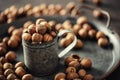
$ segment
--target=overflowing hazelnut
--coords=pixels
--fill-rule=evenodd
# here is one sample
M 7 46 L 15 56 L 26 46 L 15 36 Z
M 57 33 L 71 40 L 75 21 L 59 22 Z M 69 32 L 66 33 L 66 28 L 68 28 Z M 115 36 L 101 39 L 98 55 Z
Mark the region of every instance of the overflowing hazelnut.
M 67 56 L 69 57 L 66 57 L 64 61 L 65 61 L 66 66 L 67 65 L 71 62 L 75 60 L 72 56 Z
M 67 74 L 67 78 L 68 80 L 72 80 L 78 78 L 79 78 L 78 74 L 74 72 L 71 72 Z
M 75 24 L 73 27 L 73 32 L 77 35 L 78 35 L 78 31 L 82 28 L 82 26 L 78 24 Z
M 23 28 L 27 28 L 32 24 L 34 23 L 32 21 L 28 21 L 24 23 Z
M 81 26 L 86 30 L 89 31 L 91 28 L 90 24 L 86 23 Z
M 81 66 L 87 69 L 91 68 L 92 66 L 92 64 L 91 59 L 87 58 L 83 58 L 80 63 Z
M 83 28 L 81 29 L 80 29 L 78 33 L 81 38 L 86 38 L 88 35 L 87 30 Z
M 80 66 L 79 61 L 77 60 L 73 60 L 75 61 L 71 61 L 68 65 L 68 66 L 75 67 L 77 70 Z
M 98 46 L 107 46 L 109 42 L 107 38 L 99 38 L 98 41 Z
M 10 26 L 8 30 L 8 33 L 11 34 L 12 34 L 12 32 L 16 29 L 15 26 Z
M 47 27 L 45 25 L 41 24 L 37 24 L 36 27 L 36 32 L 41 34 L 45 34 L 47 30 Z
M 23 33 L 22 35 L 22 39 L 29 42 L 30 41 L 32 40 L 32 37 L 30 33 Z
M 42 42 L 43 38 L 43 36 L 42 35 L 38 33 L 34 33 L 32 36 L 32 41 L 35 42 Z

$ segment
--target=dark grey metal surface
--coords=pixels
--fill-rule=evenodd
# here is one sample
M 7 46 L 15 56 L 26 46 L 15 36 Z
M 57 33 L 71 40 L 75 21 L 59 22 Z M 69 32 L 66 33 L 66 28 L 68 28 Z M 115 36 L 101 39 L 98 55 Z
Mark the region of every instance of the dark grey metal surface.
M 93 69 L 87 70 L 95 76 L 95 80 L 100 80 L 100 79 L 105 77 L 109 75 L 112 71 L 113 72 L 118 65 L 120 60 L 120 48 L 119 50 L 120 45 L 118 36 L 115 32 L 113 35 L 112 31 L 107 29 L 104 24 L 103 24 L 99 21 L 92 19 L 94 18 L 88 17 L 89 20 L 88 21 L 94 25 L 96 29 L 103 31 L 108 37 L 110 41 L 110 43 L 113 45 L 109 45 L 107 48 L 103 48 L 99 47 L 98 48 L 97 41 L 87 40 L 83 40 L 84 44 L 84 47 L 82 49 L 78 50 L 73 50 L 69 52 L 66 56 L 71 55 L 69 54 L 75 53 L 79 55 L 84 58 L 84 57 L 88 57 L 92 60 L 93 66 L 92 64 L 92 68 Z M 37 19 L 33 18 L 27 18 L 29 19 L 25 19 L 14 22 L 8 25 L 9 24 L 5 24 L 4 27 L 4 31 L 1 31 L 1 28 L 2 26 L 2 30 L 3 29 L 2 25 L 0 28 L 1 35 L 0 36 L 4 36 L 7 30 L 8 26 L 13 25 L 20 26 L 18 27 L 22 26 L 23 23 L 28 20 L 32 20 L 34 21 Z M 76 20 L 76 18 L 68 17 L 67 16 L 65 17 L 55 16 L 57 17 L 53 16 L 49 17 L 45 16 L 47 17 L 41 17 L 44 18 L 47 20 L 56 20 L 58 22 L 62 22 L 67 19 L 71 20 L 74 24 Z M 20 47 L 15 51 L 17 51 L 18 55 L 17 53 L 18 58 L 16 59 L 21 60 L 23 61 L 23 54 L 22 47 Z M 56 72 L 63 71 L 64 71 L 65 67 L 63 64 L 63 62 L 64 58 L 63 58 L 59 61 L 61 61 L 60 65 L 59 65 L 57 70 L 56 71 Z M 34 79 L 36 80 L 53 80 L 54 74 L 50 76 L 47 76 Z M 62 49 L 63 48 L 59 48 L 59 53 Z

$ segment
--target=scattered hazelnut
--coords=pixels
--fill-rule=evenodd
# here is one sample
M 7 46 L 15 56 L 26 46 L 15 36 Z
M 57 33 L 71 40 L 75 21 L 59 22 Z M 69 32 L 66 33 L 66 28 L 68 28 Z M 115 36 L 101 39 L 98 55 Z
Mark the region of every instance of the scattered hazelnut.
M 33 6 L 29 3 L 25 5 L 24 8 L 25 12 L 26 12 L 33 8 Z
M 51 35 L 47 34 L 45 34 L 44 37 L 44 42 L 49 42 L 53 40 L 53 37 Z
M 78 74 L 74 72 L 71 72 L 67 74 L 67 78 L 68 80 L 72 80 L 78 78 L 79 78 Z
M 94 4 L 99 5 L 101 4 L 101 0 L 92 0 Z
M 67 15 L 65 14 L 69 14 L 68 13 L 66 9 L 61 9 L 63 10 L 60 10 L 59 14 L 62 16 Z
M 29 26 L 30 25 L 34 23 L 32 21 L 28 21 L 24 23 L 23 28 L 28 28 Z
M 69 73 L 75 72 L 76 74 L 76 68 L 72 66 L 69 66 L 66 70 L 67 75 Z
M 12 35 L 15 35 L 21 37 L 22 35 L 22 30 L 20 29 L 15 29 L 12 33 Z
M 93 75 L 89 74 L 88 74 L 82 79 L 85 80 L 94 80 L 94 79 Z
M 109 42 L 107 38 L 99 38 L 98 41 L 98 46 L 107 46 Z
M 57 31 L 58 31 L 62 28 L 62 24 L 58 23 L 60 24 L 56 24 L 55 29 Z
M 1 75 L 0 76 L 0 80 L 6 80 L 5 76 Z
M 8 46 L 12 48 L 16 48 L 18 45 L 18 41 L 11 39 L 8 41 Z
M 83 46 L 83 42 L 79 39 L 77 39 L 77 42 L 75 46 L 73 46 L 77 49 L 84 47 Z
M 7 62 L 3 64 L 3 68 L 4 70 L 8 69 L 12 69 L 13 67 L 14 66 L 10 63 Z
M 10 38 L 10 40 L 17 40 L 15 41 L 19 42 L 21 41 L 20 37 L 16 35 L 12 35 Z
M 0 47 L 2 47 L 6 49 L 7 49 L 7 47 L 5 43 L 4 42 L 0 42 Z
M 97 31 L 95 29 L 91 29 L 90 31 L 89 29 L 88 36 L 91 38 L 95 38 L 96 36 Z
M 0 47 L 0 56 L 1 56 L 5 55 L 6 51 L 7 50 L 3 47 Z
M 71 61 L 68 65 L 68 66 L 75 67 L 77 70 L 80 66 L 80 64 L 78 60 L 73 60 L 75 61 Z
M 60 48 L 61 47 L 65 47 L 65 44 L 66 38 L 62 38 L 59 43 Z
M 30 74 L 25 74 L 22 78 L 22 80 L 34 80 L 32 75 Z
M 80 61 L 80 56 L 76 54 L 72 54 L 71 57 L 78 61 Z
M 83 28 L 79 30 L 78 33 L 81 38 L 86 38 L 88 35 L 87 30 Z
M 51 26 L 52 30 L 56 29 L 55 28 L 56 22 L 53 20 L 52 20 L 47 23 Z
M 15 68 L 22 67 L 24 67 L 25 66 L 23 62 L 18 62 L 15 64 Z
M 78 31 L 82 28 L 79 24 L 75 24 L 73 27 L 73 30 L 76 35 L 78 35 Z
M 46 20 L 42 18 L 40 18 L 36 20 L 36 25 L 40 24 L 42 22 Z
M 30 33 L 23 33 L 22 35 L 22 39 L 29 42 L 30 41 L 32 40 L 32 37 Z
M 13 80 L 17 78 L 15 74 L 12 73 L 7 76 L 7 80 Z
M 7 60 L 3 57 L 0 57 L 0 63 L 4 64 Z
M 75 7 L 76 5 L 74 2 L 70 2 L 66 5 L 66 9 L 71 12 Z
M 15 72 L 11 69 L 6 69 L 4 72 L 4 76 L 8 77 L 7 76 L 10 74 Z
M 96 35 L 96 37 L 97 39 L 102 38 L 106 37 L 105 36 L 105 34 L 103 32 L 99 31 L 98 31 Z
M 32 34 L 36 32 L 36 28 L 35 24 L 31 24 L 30 26 L 29 24 L 28 31 L 31 35 Z
M 35 42 L 42 42 L 43 38 L 43 36 L 42 35 L 38 33 L 34 33 L 32 36 L 32 41 Z
M 3 43 L 7 44 L 8 43 L 9 37 L 4 37 L 2 41 Z
M 92 64 L 91 59 L 87 58 L 83 58 L 80 63 L 80 65 L 84 68 L 88 69 L 91 68 Z
M 100 11 L 101 10 L 95 9 L 93 12 L 93 16 L 96 18 L 100 18 L 102 14 Z
M 6 60 L 12 62 L 16 61 L 16 53 L 12 51 L 10 51 L 6 53 L 5 58 Z
M 16 76 L 23 77 L 24 74 L 25 76 L 26 72 L 23 68 L 24 67 L 17 67 L 15 71 L 15 73 L 18 75 Z
M 84 16 L 82 16 L 78 18 L 76 23 L 80 25 L 84 24 L 82 23 L 87 23 L 87 18 Z
M 66 47 L 72 43 L 72 40 L 70 39 L 66 39 L 64 43 L 65 48 Z
M 62 80 L 66 79 L 66 74 L 61 72 L 60 72 L 56 74 L 54 78 L 54 80 L 61 80 L 64 79 Z
M 71 56 L 69 56 L 64 59 L 66 60 L 64 60 L 66 65 L 68 65 L 70 62 L 76 60 Z
M 15 26 L 10 26 L 8 30 L 8 33 L 11 34 L 12 34 L 12 32 L 16 29 Z
M 81 69 L 78 71 L 79 77 L 83 79 L 86 75 L 88 73 L 83 69 Z
M 82 25 L 84 29 L 86 29 L 88 32 L 91 28 L 90 24 L 86 23 Z
M 51 31 L 50 34 L 53 38 L 55 38 L 57 34 L 53 31 Z
M 67 33 L 66 37 L 66 41 L 67 39 L 70 40 L 72 42 L 74 39 L 74 34 L 72 33 Z

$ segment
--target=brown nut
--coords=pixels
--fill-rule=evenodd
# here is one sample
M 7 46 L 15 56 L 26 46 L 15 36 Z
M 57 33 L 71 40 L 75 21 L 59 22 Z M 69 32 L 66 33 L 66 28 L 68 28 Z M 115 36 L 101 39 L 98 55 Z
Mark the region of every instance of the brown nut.
M 24 74 L 25 76 L 26 72 L 23 68 L 24 67 L 18 67 L 17 69 L 16 67 L 15 73 L 18 75 L 16 76 L 23 77 Z
M 102 1 L 103 0 L 92 0 L 93 3 L 97 5 L 100 5 Z
M 4 47 L 0 47 L 0 56 L 4 56 L 6 52 L 6 49 Z
M 4 70 L 8 69 L 12 69 L 13 67 L 14 66 L 10 63 L 6 62 L 5 64 L 4 62 L 3 68 Z
M 66 57 L 64 61 L 65 61 L 66 66 L 67 65 L 71 62 L 75 60 L 72 56 L 67 56 L 69 57 Z
M 94 80 L 94 76 L 90 74 L 88 74 L 82 79 L 85 80 Z
M 72 80 L 78 78 L 79 78 L 78 74 L 74 72 L 71 72 L 67 74 L 67 78 L 68 80 Z
M 52 20 L 47 23 L 51 26 L 52 30 L 56 30 L 55 29 L 56 22 L 53 20 Z
M 20 37 L 16 35 L 12 35 L 10 38 L 10 40 L 17 40 L 15 41 L 20 42 L 21 40 L 21 38 Z
M 98 31 L 96 35 L 96 37 L 97 39 L 102 38 L 106 37 L 105 36 L 105 34 L 103 32 L 99 31 Z
M 43 36 L 42 35 L 38 33 L 34 33 L 32 36 L 32 42 L 42 42 L 43 38 Z
M 8 61 L 3 57 L 0 57 L 0 63 L 4 64 L 4 63 Z
M 45 25 L 37 24 L 36 27 L 36 32 L 41 34 L 45 34 L 47 30 L 47 27 Z
M 2 41 L 3 43 L 7 44 L 8 43 L 9 37 L 4 37 Z
M 58 31 L 62 28 L 62 24 L 58 23 L 60 24 L 56 24 L 55 29 L 57 31 Z
M 78 31 L 82 28 L 79 24 L 75 24 L 73 27 L 73 30 L 76 35 L 78 35 Z
M 80 56 L 76 54 L 71 54 L 71 57 L 78 61 L 80 61 Z
M 48 22 L 44 21 L 40 23 L 41 26 L 45 26 L 47 29 L 47 31 L 51 31 L 52 28 L 51 27 Z
M 36 32 L 36 28 L 35 24 L 31 24 L 30 26 L 29 24 L 28 31 L 31 35 L 32 34 Z
M 29 26 L 30 25 L 34 23 L 32 21 L 28 21 L 24 23 L 23 28 L 28 28 Z
M 6 69 L 4 72 L 4 76 L 8 77 L 7 76 L 10 74 L 15 72 L 11 69 Z
M 66 39 L 64 43 L 65 48 L 66 47 L 72 43 L 72 40 L 70 39 Z
M 11 38 L 8 42 L 8 46 L 12 48 L 16 48 L 18 45 L 18 41 L 12 39 L 11 41 Z
M 67 67 L 67 68 L 65 72 L 68 74 L 68 73 L 72 73 L 72 72 L 76 73 L 76 68 L 71 66 Z
M 18 62 L 15 64 L 15 68 L 22 67 L 24 67 L 25 66 L 23 62 Z
M 30 41 L 32 40 L 32 37 L 30 33 L 23 33 L 22 35 L 22 39 L 29 42 Z
M 76 45 L 74 46 L 77 50 L 78 49 L 83 47 L 83 42 L 79 39 L 78 38 Z
M 30 74 L 25 74 L 22 78 L 22 80 L 34 80 L 32 75 Z
M 68 66 L 75 67 L 77 70 L 80 66 L 79 61 L 77 60 L 73 60 L 75 61 L 71 61 L 68 65 Z
M 44 37 L 44 42 L 49 42 L 53 40 L 53 37 L 51 35 L 47 34 L 45 34 Z
M 54 39 L 57 35 L 56 32 L 52 31 L 51 30 L 50 34 Z
M 66 5 L 66 9 L 70 12 L 75 8 L 76 4 L 74 2 L 70 2 Z
M 83 79 L 86 75 L 87 73 L 84 69 L 80 69 L 78 72 L 79 77 Z
M 93 12 L 93 16 L 96 18 L 100 18 L 102 14 L 100 11 L 101 10 L 95 9 Z
M 20 29 L 15 29 L 12 33 L 12 35 L 15 35 L 21 37 L 22 35 L 22 30 Z
M 89 29 L 88 36 L 91 38 L 95 38 L 96 36 L 97 31 L 95 29 L 91 29 L 90 31 Z
M 36 20 L 36 25 L 40 24 L 42 22 L 46 20 L 42 18 L 40 18 Z
M 66 38 L 67 39 L 71 41 L 71 43 L 74 39 L 74 34 L 72 33 L 67 33 Z
M 84 16 L 82 16 L 78 18 L 76 23 L 80 25 L 85 24 L 83 23 L 87 23 L 87 18 Z
M 4 75 L 0 75 L 0 80 L 6 80 L 5 76 Z
M 56 10 L 58 14 L 60 10 L 64 8 L 63 7 L 61 4 L 56 4 L 55 6 L 55 10 Z
M 66 79 L 66 74 L 61 72 L 60 72 L 56 74 L 54 78 L 54 80 L 62 80 Z
M 86 23 L 81 26 L 88 31 L 92 28 L 91 27 L 90 24 Z
M 24 11 L 26 12 L 33 8 L 32 4 L 29 3 L 24 6 Z
M 87 58 L 83 58 L 80 63 L 80 65 L 84 68 L 88 69 L 92 67 L 92 63 L 91 59 Z
M 65 47 L 65 44 L 66 38 L 62 38 L 59 43 L 60 48 L 61 47 Z
M 81 38 L 86 38 L 88 35 L 87 30 L 83 28 L 79 30 L 78 33 Z
M 12 73 L 7 76 L 7 80 L 13 80 L 17 78 L 15 74 Z
M 3 65 L 0 61 L 0 71 L 3 67 Z
M 8 33 L 11 34 L 12 34 L 12 32 L 16 29 L 15 26 L 10 26 L 8 30 Z
M 98 46 L 106 46 L 110 43 L 109 42 L 107 38 L 99 38 L 98 41 Z
M 7 49 L 7 45 L 3 42 L 0 42 L 0 47 L 2 47 L 6 49 Z
M 62 16 L 64 16 L 68 14 L 67 10 L 65 9 L 61 9 L 63 10 L 60 10 L 59 14 Z
M 6 53 L 5 58 L 6 60 L 12 62 L 16 61 L 16 53 L 14 51 L 10 51 Z

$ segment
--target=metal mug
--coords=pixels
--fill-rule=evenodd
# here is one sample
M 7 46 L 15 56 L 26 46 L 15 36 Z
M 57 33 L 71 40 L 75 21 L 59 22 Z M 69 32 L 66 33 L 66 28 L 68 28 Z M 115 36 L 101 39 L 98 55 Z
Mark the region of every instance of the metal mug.
M 23 48 L 24 56 L 24 60 L 26 67 L 30 73 L 34 75 L 35 76 L 43 76 L 51 74 L 53 72 L 54 72 L 55 69 L 59 63 L 59 59 L 61 58 L 71 50 L 75 45 L 77 41 L 77 39 L 75 35 L 74 36 L 74 40 L 71 44 L 58 54 L 58 45 L 57 40 L 58 42 L 58 37 L 59 37 L 66 33 L 73 32 L 68 30 L 62 30 L 64 31 L 60 31 L 57 36 L 53 41 L 47 43 L 39 44 L 32 44 L 28 42 L 27 42 L 22 39 Z

